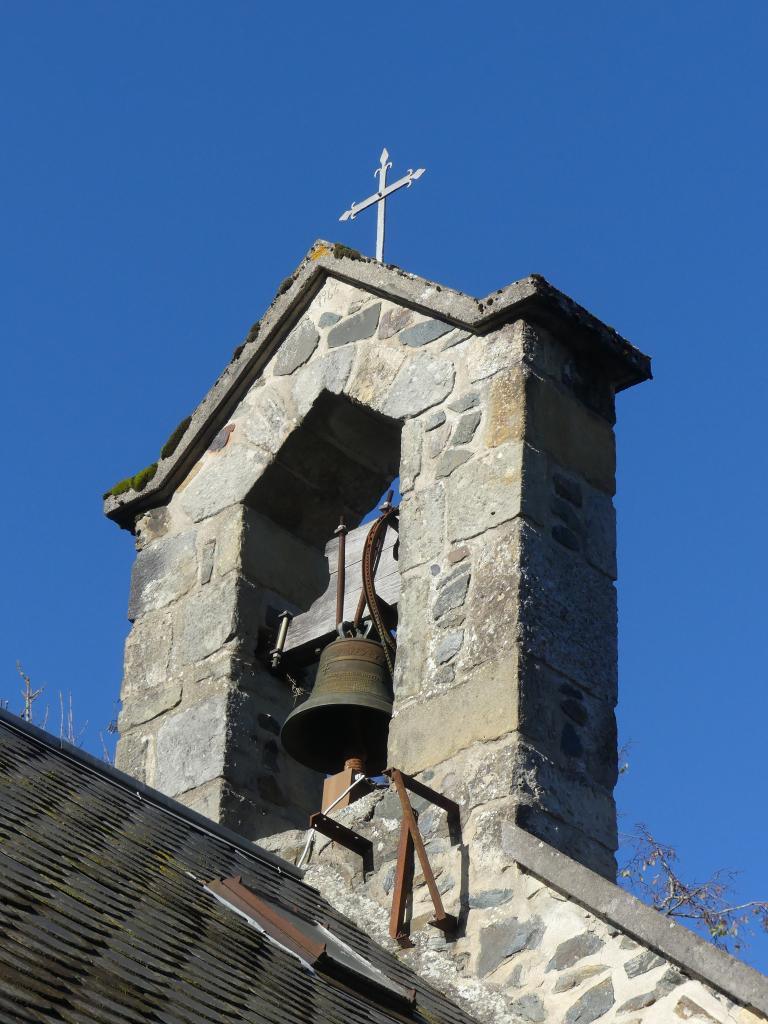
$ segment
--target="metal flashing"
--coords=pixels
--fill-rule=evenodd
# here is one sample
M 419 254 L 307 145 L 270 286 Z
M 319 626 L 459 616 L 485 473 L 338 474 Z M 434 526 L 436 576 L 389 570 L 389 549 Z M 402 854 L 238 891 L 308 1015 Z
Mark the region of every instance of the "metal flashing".
M 366 985 L 371 985 L 410 1006 L 415 1002 L 416 992 L 395 982 L 318 922 L 306 919 L 298 911 L 263 899 L 244 884 L 238 875 L 220 880 L 212 880 L 204 887 L 222 902 L 230 905 L 266 934 L 269 939 L 290 952 L 307 967 L 335 975 L 340 972 L 341 979 L 350 983 L 361 982 Z

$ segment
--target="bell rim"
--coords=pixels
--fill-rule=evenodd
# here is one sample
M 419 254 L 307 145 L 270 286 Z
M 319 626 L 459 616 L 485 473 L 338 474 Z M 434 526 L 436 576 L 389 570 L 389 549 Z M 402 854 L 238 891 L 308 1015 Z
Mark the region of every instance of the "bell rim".
M 286 719 L 280 732 L 280 743 L 287 755 L 303 766 L 327 775 L 335 774 L 343 766 L 322 756 L 313 757 L 310 751 L 305 749 L 304 756 L 299 756 L 290 749 L 294 744 L 293 735 L 296 731 L 296 745 L 300 746 L 299 741 L 301 728 L 307 725 L 300 720 L 315 712 L 330 708 L 344 707 L 340 702 L 324 701 L 313 702 L 312 707 L 305 707 L 306 701 L 294 709 Z M 392 716 L 392 703 L 381 699 L 357 704 L 357 708 L 381 717 L 389 726 Z M 366 774 L 378 774 L 386 765 L 386 753 L 383 758 L 374 758 L 376 764 L 366 764 Z M 378 760 L 382 760 L 382 765 L 378 764 Z M 287 733 L 288 745 L 285 744 Z
M 385 766 L 386 750 L 386 736 L 393 711 L 393 696 L 382 644 L 377 640 L 366 637 L 338 637 L 323 649 L 318 668 L 318 678 L 310 695 L 287 715 L 280 732 L 281 744 L 287 755 L 304 766 L 330 775 L 341 769 L 339 758 L 325 755 L 313 738 L 313 734 L 322 735 L 329 712 L 345 708 L 354 709 L 366 716 L 368 723 L 367 732 L 369 745 L 372 732 L 383 732 L 384 747 L 378 740 L 369 746 L 368 755 L 371 762 L 367 769 L 376 773 Z M 351 688 L 344 683 L 344 676 L 371 677 L 372 688 Z

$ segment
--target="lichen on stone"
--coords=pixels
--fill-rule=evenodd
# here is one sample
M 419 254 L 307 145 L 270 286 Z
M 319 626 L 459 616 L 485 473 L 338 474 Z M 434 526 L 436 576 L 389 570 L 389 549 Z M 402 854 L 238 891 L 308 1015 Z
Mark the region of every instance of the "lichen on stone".
M 309 259 L 314 261 L 320 258 L 328 253 L 328 246 L 323 243 L 319 243 L 314 247 L 309 256 Z

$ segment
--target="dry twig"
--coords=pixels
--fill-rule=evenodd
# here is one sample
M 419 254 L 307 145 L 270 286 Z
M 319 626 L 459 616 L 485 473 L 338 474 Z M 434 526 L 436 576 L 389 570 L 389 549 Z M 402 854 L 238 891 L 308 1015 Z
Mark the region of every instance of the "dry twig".
M 633 835 L 628 837 L 634 850 L 633 855 L 618 875 L 624 885 L 665 915 L 686 920 L 705 931 L 715 944 L 728 948 L 741 949 L 745 942 L 745 933 L 749 924 L 757 922 L 768 932 L 768 901 L 732 902 L 732 889 L 736 871 L 717 870 L 707 881 L 685 883 L 678 874 L 676 864 L 678 858 L 675 849 L 657 841 L 645 824 L 637 824 Z

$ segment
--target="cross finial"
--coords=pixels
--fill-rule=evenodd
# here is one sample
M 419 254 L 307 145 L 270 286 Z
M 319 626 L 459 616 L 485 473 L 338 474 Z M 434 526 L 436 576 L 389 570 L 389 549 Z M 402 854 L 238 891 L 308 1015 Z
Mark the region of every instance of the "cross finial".
M 409 169 L 407 174 L 391 185 L 387 186 L 386 181 L 387 171 L 392 168 L 388 151 L 384 148 L 381 154 L 379 167 L 373 173 L 379 180 L 379 188 L 377 192 L 360 203 L 353 203 L 350 208 L 343 213 L 339 219 L 343 221 L 355 218 L 358 213 L 374 204 L 378 204 L 377 217 L 376 259 L 383 263 L 384 253 L 385 223 L 385 214 L 386 198 L 402 187 L 410 187 L 411 183 L 423 175 L 425 168 Z

